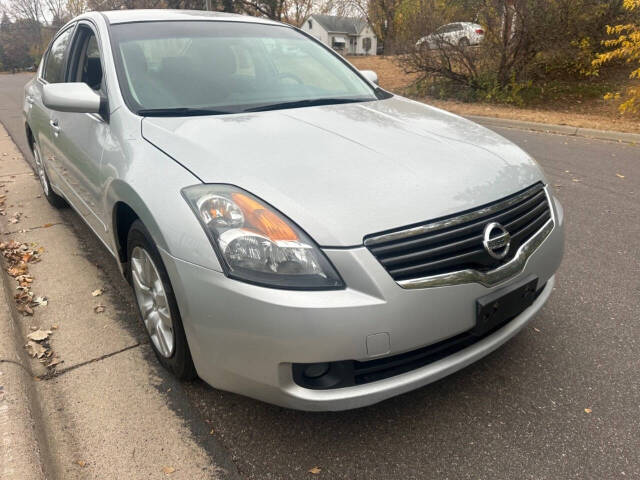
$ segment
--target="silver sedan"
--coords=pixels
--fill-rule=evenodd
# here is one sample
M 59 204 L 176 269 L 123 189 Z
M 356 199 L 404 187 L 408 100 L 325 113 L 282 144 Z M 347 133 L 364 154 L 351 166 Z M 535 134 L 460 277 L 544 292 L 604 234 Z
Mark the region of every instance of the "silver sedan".
M 71 21 L 54 36 L 34 79 L 25 86 L 25 129 L 45 196 L 55 207 L 72 206 L 112 254 L 134 290 L 139 311 L 159 361 L 181 379 L 199 376 L 213 386 L 296 409 L 339 410 L 365 406 L 433 382 L 487 355 L 521 330 L 549 298 L 563 251 L 563 212 L 535 161 L 516 146 L 491 131 L 449 113 L 389 93 L 378 87 L 375 72 L 359 71 L 327 47 L 297 29 L 264 19 L 201 12 L 133 10 L 85 14 Z

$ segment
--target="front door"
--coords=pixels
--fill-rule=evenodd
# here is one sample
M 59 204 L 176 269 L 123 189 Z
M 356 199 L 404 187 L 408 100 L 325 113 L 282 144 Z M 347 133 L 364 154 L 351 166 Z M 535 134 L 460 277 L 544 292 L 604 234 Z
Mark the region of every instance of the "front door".
M 110 135 L 109 124 L 98 114 L 75 113 L 51 111 L 51 115 L 57 131 L 57 136 L 54 140 L 58 147 L 57 152 L 63 152 L 60 162 L 60 174 L 64 183 L 68 199 L 89 225 L 102 240 L 106 241 L 107 226 L 104 221 L 105 216 L 102 192 L 103 182 L 101 171 L 101 163 L 104 146 Z M 103 81 L 102 57 L 96 30 L 87 22 L 81 22 L 76 29 L 68 60 L 68 71 L 67 82 L 84 82 L 102 96 L 106 96 L 106 86 Z

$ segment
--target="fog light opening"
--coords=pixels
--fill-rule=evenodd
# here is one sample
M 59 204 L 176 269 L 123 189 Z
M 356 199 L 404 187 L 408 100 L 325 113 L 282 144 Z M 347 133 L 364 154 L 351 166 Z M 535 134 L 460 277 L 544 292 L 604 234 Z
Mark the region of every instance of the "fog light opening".
M 329 370 L 329 363 L 323 362 L 325 363 L 319 363 L 311 364 L 306 367 L 304 371 L 304 376 L 311 379 L 315 379 L 321 377 L 326 374 Z

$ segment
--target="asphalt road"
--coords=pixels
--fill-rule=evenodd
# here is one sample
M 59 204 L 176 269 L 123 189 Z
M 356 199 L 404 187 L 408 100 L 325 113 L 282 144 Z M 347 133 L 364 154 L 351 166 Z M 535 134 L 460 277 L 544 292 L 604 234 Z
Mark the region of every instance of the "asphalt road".
M 212 430 L 245 478 L 418 479 L 595 479 L 640 478 L 640 146 L 499 128 L 498 132 L 525 148 L 541 163 L 565 208 L 567 235 L 565 256 L 551 300 L 527 329 L 493 354 L 466 369 L 429 386 L 364 409 L 338 413 L 306 413 L 287 410 L 214 389 L 200 382 L 183 385 L 191 422 L 203 423 Z M 19 111 L 22 87 L 27 75 L 0 75 L 0 119 L 23 150 L 26 146 Z M 113 262 L 72 211 L 66 218 L 104 267 L 115 288 L 128 298 Z M 315 465 L 322 470 L 316 477 L 307 472 Z

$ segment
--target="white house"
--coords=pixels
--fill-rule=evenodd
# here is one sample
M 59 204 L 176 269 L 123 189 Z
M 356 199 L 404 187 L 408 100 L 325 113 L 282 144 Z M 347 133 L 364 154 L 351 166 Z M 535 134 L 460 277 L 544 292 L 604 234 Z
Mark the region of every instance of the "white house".
M 363 18 L 322 15 L 314 14 L 309 17 L 301 27 L 301 29 L 342 54 L 349 55 L 375 55 L 377 47 L 377 38 L 369 24 Z

